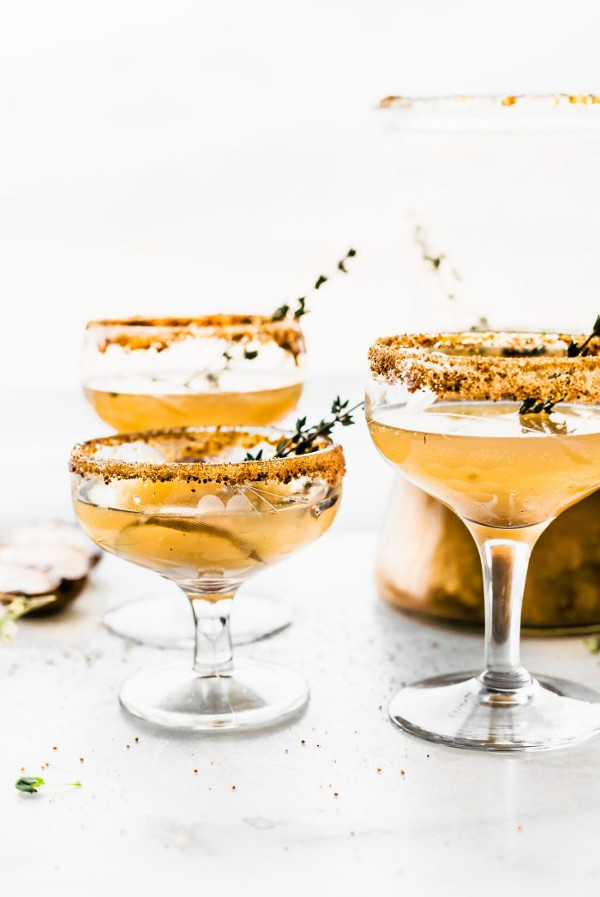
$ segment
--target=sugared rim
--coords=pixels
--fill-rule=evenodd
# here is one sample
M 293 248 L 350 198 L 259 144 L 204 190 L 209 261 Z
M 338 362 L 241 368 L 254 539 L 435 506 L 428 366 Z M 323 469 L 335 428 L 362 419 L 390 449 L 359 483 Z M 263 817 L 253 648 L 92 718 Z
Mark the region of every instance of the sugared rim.
M 415 107 L 432 107 L 436 105 L 473 106 L 486 105 L 500 107 L 509 107 L 530 104 L 549 108 L 560 106 L 592 106 L 600 104 L 600 96 L 591 93 L 587 94 L 573 94 L 560 92 L 548 94 L 513 94 L 467 95 L 415 96 L 392 95 L 382 98 L 379 103 L 379 107 L 383 109 L 407 109 Z
M 164 444 L 166 439 L 177 443 L 179 457 L 216 453 L 232 445 L 241 443 L 244 449 L 250 450 L 259 443 L 266 442 L 276 445 L 287 432 L 274 428 L 225 428 L 170 428 L 111 435 L 73 446 L 68 470 L 83 477 L 97 477 L 107 482 L 126 479 L 143 479 L 155 482 L 170 482 L 174 481 L 239 485 L 254 482 L 274 482 L 287 483 L 294 479 L 318 477 L 332 485 L 340 484 L 346 470 L 343 449 L 324 436 L 318 440 L 319 450 L 306 455 L 254 461 L 176 461 L 157 463 L 93 457 L 101 449 L 137 442 Z
M 441 399 L 522 401 L 530 396 L 545 400 L 593 404 L 600 402 L 600 338 L 596 337 L 590 342 L 586 356 L 569 357 L 567 353 L 572 342 L 580 345 L 587 337 L 582 334 L 514 332 L 469 332 L 406 334 L 380 338 L 370 347 L 369 360 L 372 374 L 377 380 L 403 386 L 411 393 L 421 390 L 431 391 Z
M 92 320 L 87 323 L 86 328 L 105 327 L 159 328 L 186 329 L 190 327 L 215 327 L 260 327 L 266 325 L 299 327 L 299 323 L 292 318 L 284 318 L 280 321 L 273 321 L 272 316 L 253 314 L 249 315 L 218 313 L 199 316 L 175 316 L 171 317 L 133 316 L 125 318 Z
M 378 109 L 393 113 L 389 123 L 406 132 L 443 133 L 518 133 L 543 134 L 568 133 L 597 133 L 600 129 L 600 96 L 593 94 L 579 94 L 558 93 L 541 95 L 457 95 L 420 97 L 408 96 L 389 96 L 382 99 Z
M 163 351 L 175 343 L 190 338 L 222 338 L 233 342 L 244 343 L 254 340 L 264 343 L 272 341 L 296 358 L 305 351 L 304 339 L 299 321 L 292 318 L 284 318 L 276 322 L 268 315 L 215 314 L 193 317 L 146 317 L 140 316 L 118 319 L 93 320 L 87 323 L 86 332 L 96 331 L 96 346 L 103 354 L 110 345 L 118 346 L 126 351 L 147 350 Z

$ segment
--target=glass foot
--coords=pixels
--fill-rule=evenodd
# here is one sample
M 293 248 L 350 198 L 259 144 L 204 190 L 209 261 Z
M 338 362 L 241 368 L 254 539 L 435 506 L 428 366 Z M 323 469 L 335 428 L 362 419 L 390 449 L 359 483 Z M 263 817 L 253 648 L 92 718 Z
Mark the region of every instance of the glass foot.
M 308 703 L 309 691 L 306 681 L 295 672 L 270 664 L 247 661 L 236 663 L 232 673 L 206 677 L 196 674 L 187 663 L 179 663 L 137 673 L 126 681 L 120 691 L 120 702 L 129 713 L 152 723 L 173 729 L 195 731 L 252 729 L 275 724 L 298 714 Z
M 103 623 L 111 633 L 127 640 L 156 647 L 191 649 L 194 643 L 193 617 L 187 600 L 183 600 L 181 594 L 159 594 L 128 602 L 107 613 Z M 250 593 L 237 595 L 231 618 L 232 644 L 239 645 L 254 642 L 283 630 L 291 624 L 291 613 L 288 607 L 276 600 Z
M 559 748 L 585 740 L 600 732 L 600 694 L 577 684 L 564 680 L 541 676 L 535 678 L 530 686 L 517 692 L 502 694 L 491 691 L 484 686 L 475 672 L 465 672 L 435 677 L 414 683 L 401 690 L 390 702 L 389 712 L 393 722 L 410 733 L 427 740 L 460 748 L 499 751 L 532 751 Z

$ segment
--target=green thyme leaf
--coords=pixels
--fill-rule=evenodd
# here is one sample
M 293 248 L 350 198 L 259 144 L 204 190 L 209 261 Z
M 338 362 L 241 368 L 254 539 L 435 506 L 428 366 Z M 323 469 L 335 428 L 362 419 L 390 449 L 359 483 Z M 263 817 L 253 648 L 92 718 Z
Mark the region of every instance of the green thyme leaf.
M 550 414 L 556 404 L 565 399 L 551 400 L 543 401 L 537 398 L 529 398 L 524 400 L 519 409 L 519 415 L 536 414 Z M 600 336 L 600 315 L 598 315 L 595 320 L 592 331 L 580 346 L 571 340 L 567 348 L 567 357 L 571 358 L 578 357 L 583 357 L 589 352 L 589 344 L 596 336 Z M 544 354 L 546 348 L 542 347 L 536 354 Z
M 33 777 L 25 776 L 18 779 L 15 783 L 16 790 L 26 793 L 37 793 L 39 787 L 45 784 L 45 780 L 40 777 Z
M 283 320 L 292 313 L 293 318 L 297 320 L 309 313 L 309 309 L 306 308 L 307 296 L 303 296 L 296 300 L 296 305 L 293 310 L 289 304 L 284 304 L 277 308 L 271 316 L 271 320 L 275 322 Z M 350 248 L 343 257 L 337 262 L 336 269 L 347 275 L 348 271 L 346 265 L 347 261 L 357 255 L 356 249 Z M 318 292 L 321 287 L 331 279 L 331 275 L 320 274 L 313 284 L 312 292 Z
M 284 304 L 274 311 L 270 319 L 275 322 L 280 321 L 287 317 L 290 310 L 290 305 Z

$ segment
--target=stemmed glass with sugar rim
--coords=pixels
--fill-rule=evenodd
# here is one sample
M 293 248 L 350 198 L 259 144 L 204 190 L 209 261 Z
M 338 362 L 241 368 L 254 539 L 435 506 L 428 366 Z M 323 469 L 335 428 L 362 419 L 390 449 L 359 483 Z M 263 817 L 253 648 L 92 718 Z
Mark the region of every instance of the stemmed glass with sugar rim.
M 326 438 L 319 438 L 310 454 L 273 458 L 283 432 L 267 428 L 207 429 L 182 428 L 112 436 L 75 446 L 70 461 L 75 512 L 82 527 L 99 546 L 119 557 L 155 571 L 179 586 L 194 614 L 195 634 L 194 664 L 184 662 L 138 672 L 121 686 L 120 702 L 133 715 L 169 728 L 198 731 L 251 728 L 272 724 L 299 712 L 308 701 L 308 687 L 300 674 L 277 666 L 233 658 L 229 622 L 238 589 L 251 577 L 319 538 L 329 527 L 337 513 L 345 467 L 342 449 Z M 260 459 L 246 461 L 248 452 Z
M 586 340 L 581 334 L 468 332 L 394 336 L 377 340 L 370 350 L 370 375 L 366 398 L 366 414 L 372 438 L 382 455 L 402 474 L 457 513 L 476 540 L 483 568 L 486 627 L 484 671 L 453 673 L 419 681 L 401 690 L 390 702 L 391 719 L 407 731 L 424 738 L 457 747 L 505 751 L 540 750 L 572 744 L 600 732 L 600 695 L 584 686 L 545 675 L 531 675 L 520 662 L 520 613 L 529 557 L 536 540 L 558 514 L 600 487 L 600 338 L 591 339 L 583 356 L 572 357 L 571 349 Z M 534 402 L 540 413 L 521 413 Z

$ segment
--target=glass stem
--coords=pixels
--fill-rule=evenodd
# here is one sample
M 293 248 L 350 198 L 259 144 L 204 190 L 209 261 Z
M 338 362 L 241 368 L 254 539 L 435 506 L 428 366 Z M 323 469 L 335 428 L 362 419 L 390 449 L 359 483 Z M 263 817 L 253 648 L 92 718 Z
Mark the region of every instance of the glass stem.
M 551 521 L 523 528 L 498 530 L 465 521 L 478 546 L 483 568 L 485 616 L 485 669 L 480 678 L 489 690 L 505 694 L 529 687 L 533 679 L 520 662 L 520 632 L 522 604 L 530 555 L 535 543 Z
M 212 594 L 192 592 L 186 589 L 186 594 L 190 602 L 194 616 L 195 630 L 194 671 L 201 676 L 216 676 L 228 673 L 233 669 L 233 655 L 230 628 L 230 617 L 235 591 L 228 588 L 227 592 Z

